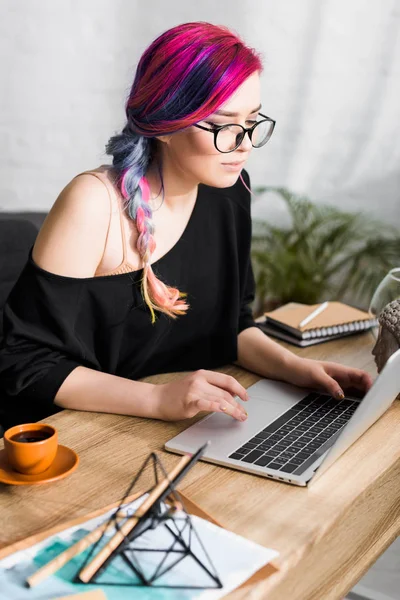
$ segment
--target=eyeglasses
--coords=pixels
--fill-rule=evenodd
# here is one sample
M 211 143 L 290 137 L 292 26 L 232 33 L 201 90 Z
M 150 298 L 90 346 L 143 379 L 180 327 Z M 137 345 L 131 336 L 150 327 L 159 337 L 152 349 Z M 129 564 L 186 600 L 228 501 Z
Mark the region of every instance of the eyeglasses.
M 212 129 L 196 124 L 194 126 L 214 134 L 214 146 L 219 152 L 226 153 L 232 152 L 238 148 L 242 142 L 246 134 L 248 134 L 253 147 L 259 148 L 266 144 L 273 132 L 276 122 L 262 113 L 258 113 L 263 119 L 257 122 L 251 128 L 246 128 L 241 125 L 237 124 L 213 125 Z

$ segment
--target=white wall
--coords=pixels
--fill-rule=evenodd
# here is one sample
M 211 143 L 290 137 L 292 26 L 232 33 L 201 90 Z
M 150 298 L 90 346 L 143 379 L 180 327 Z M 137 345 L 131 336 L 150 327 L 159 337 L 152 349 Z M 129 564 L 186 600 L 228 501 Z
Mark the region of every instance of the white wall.
M 276 130 L 268 145 L 253 152 L 248 166 L 254 185 L 283 185 L 318 201 L 335 203 L 348 209 L 364 208 L 389 221 L 400 223 L 399 175 L 400 135 L 400 96 L 399 91 L 400 45 L 399 36 L 400 4 L 394 0 L 240 0 L 204 0 L 200 3 L 154 0 L 3 0 L 0 6 L 1 93 L 0 98 L 0 210 L 48 210 L 61 189 L 76 173 L 110 161 L 103 151 L 108 138 L 124 124 L 124 104 L 140 55 L 155 37 L 168 28 L 185 21 L 202 20 L 228 25 L 264 55 L 265 69 L 262 81 L 263 111 L 277 120 Z M 261 195 L 253 207 L 253 215 L 280 220 L 282 206 Z

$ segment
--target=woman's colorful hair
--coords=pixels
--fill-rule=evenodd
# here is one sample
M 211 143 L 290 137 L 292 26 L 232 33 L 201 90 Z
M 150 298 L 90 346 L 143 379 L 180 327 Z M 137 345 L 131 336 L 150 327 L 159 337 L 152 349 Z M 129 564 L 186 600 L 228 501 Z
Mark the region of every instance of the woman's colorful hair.
M 138 64 L 135 77 L 126 105 L 127 123 L 120 134 L 111 137 L 106 146 L 106 153 L 113 156 L 113 169 L 116 184 L 125 200 L 129 215 L 136 223 L 138 233 L 137 248 L 143 262 L 142 295 L 150 310 L 153 324 L 156 310 L 165 313 L 173 318 L 184 313 L 190 306 L 182 299 L 187 295 L 169 286 L 156 277 L 150 265 L 150 259 L 155 247 L 149 184 L 145 175 L 152 159 L 156 154 L 157 149 L 155 136 L 173 134 L 205 119 L 227 101 L 239 86 L 255 71 L 262 71 L 262 63 L 258 53 L 245 45 L 241 39 L 226 27 L 203 22 L 190 22 L 173 27 L 156 38 L 143 54 Z M 158 164 L 159 175 L 162 183 L 162 169 Z

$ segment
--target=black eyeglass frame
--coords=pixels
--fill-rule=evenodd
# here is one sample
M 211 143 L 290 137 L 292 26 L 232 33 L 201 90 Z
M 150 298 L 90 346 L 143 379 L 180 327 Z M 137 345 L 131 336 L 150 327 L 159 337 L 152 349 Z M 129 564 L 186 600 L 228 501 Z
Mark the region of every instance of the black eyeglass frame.
M 236 123 L 232 123 L 221 125 L 217 125 L 212 129 L 196 124 L 194 126 L 214 134 L 214 145 L 217 150 L 222 153 L 229 153 L 237 149 L 242 143 L 247 132 L 251 141 L 253 148 L 259 148 L 265 145 L 269 140 L 273 132 L 275 127 L 276 121 L 269 117 L 261 113 L 258 113 L 263 119 L 253 124 L 250 128 L 246 128 L 241 125 Z M 232 150 L 226 151 L 221 151 L 217 146 L 216 142 L 219 131 L 224 128 L 232 126 L 242 127 L 243 133 L 239 142 Z M 261 146 L 254 146 L 252 142 L 252 135 L 255 128 L 261 123 L 267 121 L 272 122 L 272 127 L 271 131 L 269 135 L 265 141 Z

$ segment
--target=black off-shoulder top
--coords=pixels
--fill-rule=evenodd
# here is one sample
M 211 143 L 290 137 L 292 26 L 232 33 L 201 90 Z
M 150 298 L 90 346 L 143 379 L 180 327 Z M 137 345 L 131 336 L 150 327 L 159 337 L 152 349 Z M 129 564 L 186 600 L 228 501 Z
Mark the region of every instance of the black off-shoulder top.
M 31 250 L 26 264 L 10 294 L 4 310 L 4 334 L 0 350 L 0 423 L 7 427 L 16 423 L 37 420 L 60 410 L 54 403 L 56 393 L 67 376 L 79 365 L 134 380 L 159 373 L 217 368 L 237 360 L 237 335 L 246 328 L 256 326 L 249 304 L 254 300 L 255 287 L 250 255 L 251 239 L 250 195 L 239 178 L 231 188 L 215 188 L 200 183 L 196 202 L 185 231 L 169 252 L 151 265 L 160 279 L 186 293 L 190 307 L 186 314 L 173 319 L 157 311 L 157 321 L 152 325 L 150 312 L 141 295 L 140 286 L 142 270 L 117 275 L 76 278 L 58 275 L 44 270 L 34 263 Z M 248 173 L 244 169 L 241 174 L 250 189 Z

